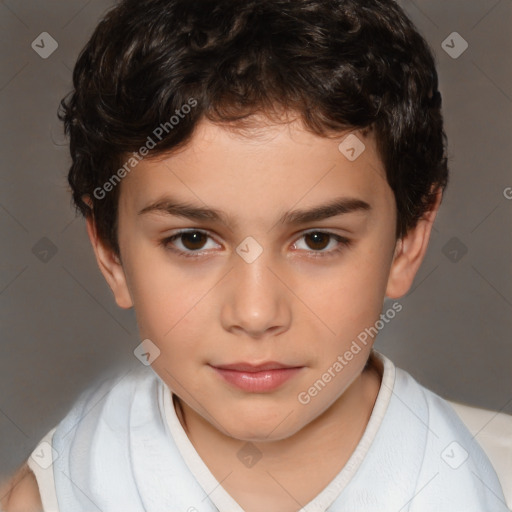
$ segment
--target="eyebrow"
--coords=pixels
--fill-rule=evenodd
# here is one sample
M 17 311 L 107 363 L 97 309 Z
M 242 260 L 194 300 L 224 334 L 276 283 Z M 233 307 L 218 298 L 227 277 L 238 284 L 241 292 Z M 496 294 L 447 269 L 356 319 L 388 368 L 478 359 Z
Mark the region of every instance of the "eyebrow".
M 277 222 L 282 224 L 297 225 L 318 221 L 345 214 L 360 212 L 368 212 L 372 209 L 369 203 L 357 198 L 347 197 L 340 197 L 309 209 L 295 210 L 284 213 Z M 166 197 L 157 200 L 141 209 L 137 215 L 142 215 L 154 212 L 195 220 L 222 222 L 227 225 L 231 224 L 227 215 L 223 212 L 217 209 L 199 207 L 189 203 L 178 201 L 170 197 Z

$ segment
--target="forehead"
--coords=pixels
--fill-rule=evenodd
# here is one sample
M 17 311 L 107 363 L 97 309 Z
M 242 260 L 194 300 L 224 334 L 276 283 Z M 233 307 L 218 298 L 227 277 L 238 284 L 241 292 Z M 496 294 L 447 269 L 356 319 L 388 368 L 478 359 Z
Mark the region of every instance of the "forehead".
M 287 206 L 304 206 L 316 204 L 326 199 L 342 196 L 355 197 L 372 204 L 372 208 L 386 207 L 394 198 L 387 182 L 383 166 L 377 151 L 374 137 L 371 133 L 364 135 L 360 131 L 346 132 L 334 137 L 322 137 L 305 130 L 299 122 L 276 124 L 263 123 L 243 130 L 234 129 L 207 121 L 201 121 L 186 146 L 165 156 L 154 159 L 145 158 L 123 179 L 120 200 L 120 209 L 139 210 L 168 194 L 187 201 L 219 208 L 224 211 L 249 218 L 262 215 L 262 209 L 280 211 Z

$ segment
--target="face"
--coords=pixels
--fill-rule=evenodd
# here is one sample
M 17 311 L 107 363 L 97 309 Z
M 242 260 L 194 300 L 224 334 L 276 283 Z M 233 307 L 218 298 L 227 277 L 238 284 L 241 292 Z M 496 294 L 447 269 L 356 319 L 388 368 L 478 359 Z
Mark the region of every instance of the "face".
M 122 180 L 119 204 L 119 241 L 122 264 L 106 263 L 102 269 L 121 307 L 135 307 L 141 339 L 149 339 L 161 352 L 152 364 L 154 370 L 195 413 L 225 434 L 241 440 L 283 439 L 297 432 L 327 410 L 361 373 L 371 348 L 371 339 L 314 397 L 307 391 L 350 347 L 359 334 L 379 320 L 385 296 L 398 297 L 408 289 L 425 248 L 412 239 L 407 248 L 418 248 L 409 258 L 395 239 L 396 211 L 394 196 L 389 186 L 372 137 L 353 132 L 366 147 L 353 162 L 337 147 L 347 134 L 325 139 L 305 131 L 297 122 L 268 126 L 257 132 L 241 134 L 203 120 L 187 147 L 161 160 L 143 160 Z M 101 248 L 95 250 L 101 260 Z

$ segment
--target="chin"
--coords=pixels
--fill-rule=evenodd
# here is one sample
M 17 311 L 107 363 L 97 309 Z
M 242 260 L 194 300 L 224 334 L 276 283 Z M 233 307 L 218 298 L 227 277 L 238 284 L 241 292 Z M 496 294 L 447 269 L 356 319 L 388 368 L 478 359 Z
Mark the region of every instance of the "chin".
M 297 409 L 292 408 L 286 409 L 282 407 L 270 408 L 258 407 L 256 406 L 249 409 L 245 408 L 239 408 L 231 414 L 223 413 L 223 419 L 219 418 L 225 434 L 235 439 L 248 442 L 269 442 L 282 440 L 291 436 L 300 430 L 307 423 L 304 419 L 302 423 L 297 416 Z

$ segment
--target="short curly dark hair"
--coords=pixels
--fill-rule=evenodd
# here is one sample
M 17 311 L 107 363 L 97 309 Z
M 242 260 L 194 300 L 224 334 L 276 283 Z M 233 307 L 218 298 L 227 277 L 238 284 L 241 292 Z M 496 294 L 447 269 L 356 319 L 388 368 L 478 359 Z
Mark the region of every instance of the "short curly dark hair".
M 148 158 L 163 155 L 189 141 L 198 122 L 205 118 L 218 123 L 243 123 L 256 113 L 271 117 L 282 111 L 295 114 L 311 132 L 327 137 L 351 129 L 374 130 L 379 153 L 396 200 L 397 214 L 396 237 L 403 237 L 434 204 L 436 192 L 448 184 L 446 143 L 434 56 L 427 43 L 398 5 L 388 0 L 122 0 L 105 14 L 80 54 L 73 72 L 73 89 L 61 102 L 58 114 L 69 137 L 72 162 L 68 176 L 76 208 L 85 216 L 93 215 L 99 236 L 119 255 L 117 235 L 118 186 L 99 197 L 96 191 L 109 181 L 130 154 L 146 144 L 156 127 L 165 127 L 148 154 Z M 87 195 L 92 201 L 92 208 L 83 200 Z M 169 121 L 179 113 L 179 123 Z

